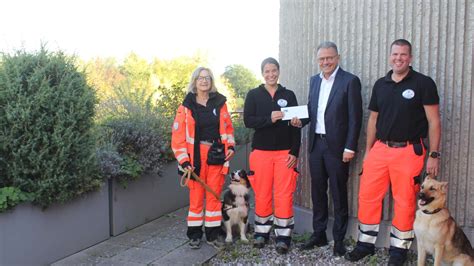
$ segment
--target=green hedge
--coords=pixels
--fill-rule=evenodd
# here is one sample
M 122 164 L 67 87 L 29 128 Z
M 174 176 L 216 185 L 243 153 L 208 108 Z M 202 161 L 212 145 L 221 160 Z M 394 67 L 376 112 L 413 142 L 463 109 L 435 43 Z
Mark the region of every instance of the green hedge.
M 63 202 L 99 187 L 103 183 L 98 174 L 95 153 L 95 139 L 91 132 L 96 101 L 94 90 L 87 85 L 84 75 L 78 71 L 74 63 L 74 58 L 68 57 L 61 52 L 52 53 L 43 48 L 39 51 L 31 53 L 19 51 L 12 55 L 2 54 L 0 65 L 0 187 L 14 187 L 25 193 L 32 193 L 32 202 L 44 207 L 56 202 Z

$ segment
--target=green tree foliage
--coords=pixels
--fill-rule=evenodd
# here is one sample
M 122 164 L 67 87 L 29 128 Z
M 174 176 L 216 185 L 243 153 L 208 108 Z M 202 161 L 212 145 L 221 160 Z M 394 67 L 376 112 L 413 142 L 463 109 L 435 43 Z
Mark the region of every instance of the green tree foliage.
M 0 187 L 14 187 L 26 193 L 33 193 L 33 202 L 45 207 L 55 202 L 63 202 L 99 187 L 103 181 L 97 176 L 97 167 L 95 157 L 95 140 L 91 132 L 96 101 L 93 89 L 87 85 L 84 75 L 76 69 L 73 58 L 67 57 L 62 52 L 50 53 L 44 48 L 32 54 L 20 51 L 12 55 L 2 55 L 0 66 Z
M 160 111 L 167 120 L 174 118 L 178 106 L 182 103 L 187 92 L 186 91 L 187 84 L 183 83 L 176 83 L 171 85 L 171 87 L 167 87 L 161 86 L 158 89 L 160 96 L 159 101 L 158 99 L 157 105 Z
M 88 84 L 92 87 L 96 89 L 98 99 L 101 101 L 105 101 L 115 95 L 114 88 L 121 86 L 126 80 L 126 76 L 120 72 L 119 66 L 114 58 L 96 58 L 89 61 L 82 65 L 81 68 L 86 74 Z
M 233 64 L 235 65 L 230 65 L 225 68 L 225 71 L 222 76 L 234 90 L 237 98 L 244 99 L 248 91 L 253 88 L 257 87 L 261 83 L 255 76 L 252 71 L 239 64 Z
M 155 93 L 155 88 L 151 82 L 152 72 L 150 64 L 144 59 L 133 53 L 126 57 L 123 63 L 120 67 L 120 71 L 126 78 L 126 83 L 120 87 L 127 87 L 125 88 L 133 93 L 137 91 L 143 91 L 147 95 L 151 95 Z
M 176 85 L 181 86 L 188 83 L 190 77 L 192 73 L 198 66 L 202 66 L 207 64 L 207 60 L 201 54 L 197 54 L 192 57 L 180 57 L 170 60 L 165 60 L 155 59 L 151 66 L 153 75 L 157 79 L 157 83 L 161 86 L 170 88 L 171 86 Z

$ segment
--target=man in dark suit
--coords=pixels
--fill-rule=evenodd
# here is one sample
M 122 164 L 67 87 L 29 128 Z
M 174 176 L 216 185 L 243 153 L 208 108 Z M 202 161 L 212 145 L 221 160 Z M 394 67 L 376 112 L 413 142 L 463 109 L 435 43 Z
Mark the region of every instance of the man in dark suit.
M 334 223 L 333 227 L 334 255 L 342 256 L 347 252 L 343 242 L 348 223 L 348 206 L 347 183 L 349 172 L 349 163 L 355 157 L 362 120 L 362 108 L 361 85 L 359 78 L 339 67 L 339 56 L 337 46 L 332 42 L 322 42 L 317 49 L 317 60 L 321 70 L 320 74 L 311 77 L 308 104 L 309 119 L 292 119 L 291 124 L 300 128 L 310 122 L 309 139 L 309 160 L 311 176 L 311 188 L 313 208 L 313 233 L 310 239 L 303 245 L 302 249 L 310 249 L 316 246 L 320 247 L 328 244 L 326 233 L 328 218 L 328 180 L 334 204 Z

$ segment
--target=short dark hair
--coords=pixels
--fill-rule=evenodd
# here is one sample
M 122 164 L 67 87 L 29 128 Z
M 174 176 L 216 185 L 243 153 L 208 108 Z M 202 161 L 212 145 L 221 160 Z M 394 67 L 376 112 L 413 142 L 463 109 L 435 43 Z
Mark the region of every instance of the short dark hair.
M 263 70 L 265 66 L 265 65 L 269 64 L 273 64 L 276 65 L 278 70 L 279 70 L 279 64 L 277 60 L 271 57 L 267 57 L 269 58 L 264 59 L 261 64 L 261 71 L 263 74 Z
M 410 42 L 408 40 L 404 39 L 398 39 L 394 41 L 393 41 L 390 47 L 392 50 L 392 48 L 394 45 L 401 46 L 408 46 L 409 48 L 409 54 L 412 55 L 412 46 Z

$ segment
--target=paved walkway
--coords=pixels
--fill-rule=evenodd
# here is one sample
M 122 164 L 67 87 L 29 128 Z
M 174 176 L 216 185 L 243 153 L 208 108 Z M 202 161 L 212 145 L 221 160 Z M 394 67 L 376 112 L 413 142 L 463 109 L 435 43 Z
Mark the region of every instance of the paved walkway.
M 196 250 L 190 249 L 187 243 L 185 218 L 187 214 L 187 207 L 163 216 L 155 220 L 98 244 L 61 260 L 53 264 L 53 266 L 86 265 L 182 265 L 203 264 L 217 254 L 216 249 L 210 246 L 204 241 L 200 249 Z

